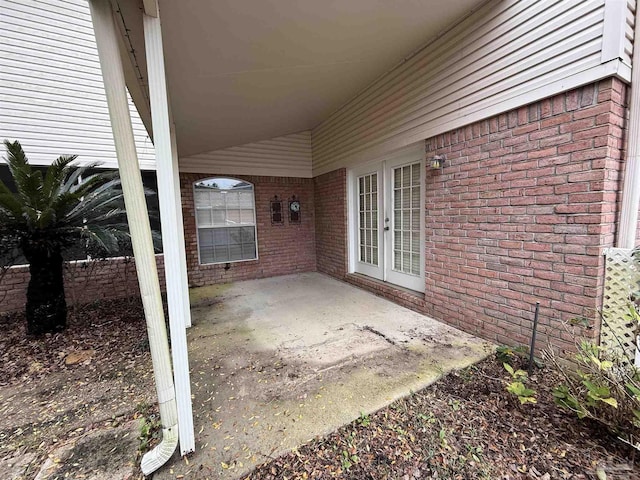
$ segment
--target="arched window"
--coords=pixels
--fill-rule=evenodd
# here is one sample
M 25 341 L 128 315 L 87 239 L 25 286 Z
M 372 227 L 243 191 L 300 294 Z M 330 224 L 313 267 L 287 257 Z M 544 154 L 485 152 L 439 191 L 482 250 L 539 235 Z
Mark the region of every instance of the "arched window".
M 215 177 L 194 182 L 194 194 L 199 257 L 200 264 L 211 264 L 250 260 L 255 260 L 257 256 L 256 225 L 255 211 L 254 188 L 251 183 L 233 178 Z

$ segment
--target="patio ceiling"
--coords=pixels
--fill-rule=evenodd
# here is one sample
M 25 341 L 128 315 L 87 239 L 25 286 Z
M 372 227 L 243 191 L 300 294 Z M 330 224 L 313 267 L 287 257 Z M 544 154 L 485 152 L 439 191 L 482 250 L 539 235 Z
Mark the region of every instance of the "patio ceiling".
M 312 129 L 365 87 L 484 1 L 478 0 L 332 0 L 328 1 L 306 0 L 285 1 L 281 0 L 186 0 L 178 1 L 160 0 L 167 77 L 180 157 Z M 142 0 L 112 0 L 115 7 L 120 8 L 144 83 L 146 75 L 142 23 Z

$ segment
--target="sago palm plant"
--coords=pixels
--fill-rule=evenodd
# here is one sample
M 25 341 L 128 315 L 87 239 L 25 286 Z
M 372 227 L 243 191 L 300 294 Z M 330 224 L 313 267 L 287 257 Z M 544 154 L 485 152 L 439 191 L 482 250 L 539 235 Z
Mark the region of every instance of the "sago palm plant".
M 113 172 L 90 173 L 94 165 L 82 167 L 74 166 L 75 156 L 61 156 L 50 165 L 45 172 L 31 167 L 19 142 L 4 141 L 7 152 L 6 160 L 15 186 L 15 194 L 0 180 L 0 250 L 17 249 L 29 263 L 30 277 L 27 291 L 26 314 L 28 333 L 34 335 L 61 330 L 66 327 L 67 308 L 65 298 L 63 272 L 65 250 L 83 241 L 106 254 L 115 253 L 128 239 L 128 231 L 125 218 L 119 179 Z

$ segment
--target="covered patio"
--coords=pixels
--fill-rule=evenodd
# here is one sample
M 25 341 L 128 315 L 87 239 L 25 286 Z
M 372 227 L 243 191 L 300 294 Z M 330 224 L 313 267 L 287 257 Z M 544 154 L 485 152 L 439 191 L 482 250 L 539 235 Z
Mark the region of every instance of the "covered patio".
M 347 250 L 355 248 L 347 237 L 346 172 L 335 165 L 312 161 L 312 129 L 405 55 L 469 13 L 481 1 L 467 0 L 444 6 L 436 2 L 428 9 L 409 1 L 400 6 L 364 2 L 327 9 L 310 1 L 284 12 L 282 5 L 253 3 L 251 8 L 239 8 L 233 1 L 212 6 L 200 1 L 178 6 L 170 2 L 93 0 L 89 1 L 147 322 L 163 431 L 163 442 L 143 457 L 142 470 L 147 475 L 159 469 L 173 453 L 179 439 L 181 455 L 202 451 L 214 442 L 219 456 L 236 449 L 256 450 L 242 464 L 249 465 L 335 427 L 432 381 L 443 371 L 482 358 L 482 353 L 461 349 L 459 331 L 447 340 L 420 315 L 313 273 L 274 290 L 267 280 L 242 285 L 246 303 L 232 287 L 210 313 L 193 329 L 187 288 L 289 274 L 320 271 L 344 281 L 348 265 Z M 410 145 L 410 155 L 402 154 L 394 171 L 413 172 L 401 184 L 405 195 L 404 222 L 395 262 L 370 259 L 384 250 L 373 246 L 371 232 L 367 235 L 368 262 L 405 272 L 391 289 L 403 305 L 424 305 L 424 227 L 423 146 L 413 138 L 391 148 Z M 153 140 L 156 156 L 171 352 L 164 325 L 158 272 L 152 246 L 126 98 L 128 90 Z M 255 436 L 255 444 L 222 445 L 258 421 L 255 416 L 275 415 L 274 406 L 295 412 L 295 417 L 273 418 L 270 429 L 287 433 L 281 438 Z M 269 405 L 262 415 L 249 403 L 236 410 L 237 422 L 230 433 L 207 431 L 220 422 L 206 417 L 235 404 L 240 387 L 257 394 L 252 401 Z M 296 394 L 281 400 L 266 382 L 264 390 L 254 388 L 261 376 L 224 387 L 214 379 L 241 379 L 256 368 L 273 373 L 272 385 Z M 323 398 L 318 388 L 337 389 L 330 397 L 339 409 L 321 403 L 327 415 L 313 415 L 313 424 L 301 428 L 305 402 Z M 228 336 L 214 358 L 207 337 Z M 382 222 L 382 209 L 369 206 L 368 221 Z M 430 359 L 452 357 L 446 365 L 432 364 Z M 426 356 L 420 350 L 437 338 Z M 240 461 L 238 454 L 219 462 Z M 236 207 L 223 199 L 238 198 Z M 293 379 L 304 386 L 290 389 Z M 454 354 L 438 352 L 446 345 Z M 387 273 L 373 276 L 387 281 Z
M 376 410 L 409 393 L 420 389 L 452 370 L 462 368 L 483 359 L 492 349 L 491 344 L 321 273 L 298 274 L 191 289 L 192 327 L 187 331 L 191 370 L 196 448 L 187 463 L 176 454 L 154 478 L 167 479 L 196 472 L 216 478 L 238 478 L 256 465 Z
M 540 338 L 566 350 L 574 345 L 558 327 L 578 314 L 591 319 L 602 302 L 603 248 L 635 241 L 639 193 L 622 201 L 620 238 L 614 238 L 616 205 L 622 161 L 625 86 L 631 79 L 631 27 L 636 12 L 625 2 L 541 3 L 468 0 L 429 3 L 360 1 L 348 3 L 280 2 L 190 2 L 89 0 L 147 322 L 163 428 L 163 442 L 142 460 L 143 473 L 156 472 L 173 453 L 179 440 L 181 455 L 196 452 L 187 470 L 206 452 L 216 456 L 205 463 L 238 471 L 429 383 L 444 371 L 481 359 L 487 346 L 458 331 L 432 323 L 429 316 L 499 343 L 524 344 L 530 340 L 535 309 L 540 305 Z M 171 349 L 167 343 L 159 280 L 127 104 L 127 88 L 153 138 L 156 158 Z M 420 313 L 397 306 L 346 285 L 344 281 L 372 291 Z M 193 330 L 188 287 L 202 287 L 195 291 Z

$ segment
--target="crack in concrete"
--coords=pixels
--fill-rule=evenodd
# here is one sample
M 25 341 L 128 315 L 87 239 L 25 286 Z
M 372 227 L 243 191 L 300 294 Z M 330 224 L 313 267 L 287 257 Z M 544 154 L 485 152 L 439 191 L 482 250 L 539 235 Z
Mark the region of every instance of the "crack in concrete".
M 378 330 L 370 326 L 366 325 L 361 328 L 361 330 L 370 332 L 380 337 L 389 343 L 394 346 L 398 346 L 397 342 Z

